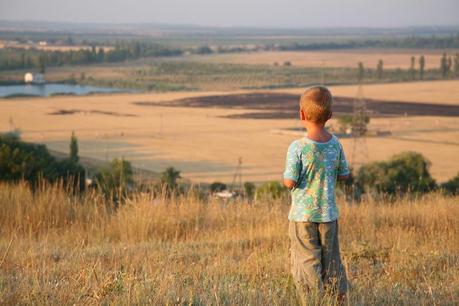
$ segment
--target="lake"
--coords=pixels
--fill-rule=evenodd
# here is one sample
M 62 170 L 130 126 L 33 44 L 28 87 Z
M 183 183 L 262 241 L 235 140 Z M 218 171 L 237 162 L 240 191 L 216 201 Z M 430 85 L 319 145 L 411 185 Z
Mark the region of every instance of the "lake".
M 113 88 L 100 87 L 90 86 L 74 85 L 70 84 L 56 84 L 50 83 L 48 84 L 34 84 L 16 85 L 12 85 L 0 86 L 0 97 L 17 96 L 37 96 L 66 95 L 85 95 L 93 93 L 101 93 L 122 92 L 128 90 L 124 90 Z

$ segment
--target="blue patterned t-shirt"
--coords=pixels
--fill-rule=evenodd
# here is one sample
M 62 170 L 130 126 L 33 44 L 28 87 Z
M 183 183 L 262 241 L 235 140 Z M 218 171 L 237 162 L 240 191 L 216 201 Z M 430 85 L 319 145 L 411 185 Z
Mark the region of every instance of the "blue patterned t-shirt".
M 338 210 L 336 205 L 335 192 L 337 177 L 349 174 L 348 164 L 347 164 L 342 146 L 336 136 L 332 135 L 331 139 L 327 142 L 322 143 L 316 142 L 306 137 L 302 138 L 291 143 L 288 149 L 284 174 L 284 178 L 292 180 L 297 182 L 296 186 L 291 190 L 292 204 L 289 215 L 289 221 L 306 222 L 330 222 L 338 219 Z

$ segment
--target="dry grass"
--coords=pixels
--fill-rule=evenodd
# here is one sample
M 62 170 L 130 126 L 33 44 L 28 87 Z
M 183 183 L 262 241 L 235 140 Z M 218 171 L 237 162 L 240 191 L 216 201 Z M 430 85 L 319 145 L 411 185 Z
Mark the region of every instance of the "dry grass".
M 169 200 L 140 195 L 116 212 L 110 212 L 101 198 L 94 194 L 87 194 L 78 198 L 67 194 L 56 186 L 44 186 L 34 194 L 24 185 L 11 185 L 1 184 L 0 192 L 0 304 L 109 304 L 252 305 L 295 305 L 296 297 L 289 271 L 287 225 L 287 201 L 254 203 L 237 202 L 224 205 L 214 200 L 202 201 L 190 194 L 180 198 Z M 438 195 L 431 195 L 417 200 L 401 200 L 391 204 L 371 201 L 353 205 L 341 203 L 340 232 L 342 254 L 352 286 L 348 299 L 350 305 L 396 304 L 401 305 L 454 305 L 459 300 L 459 213 L 458 198 L 448 198 Z M 324 305 L 332 304 L 328 297 L 320 301 Z M 312 299 L 311 305 L 319 301 Z
M 439 67 L 443 50 L 417 49 L 409 49 L 405 50 L 395 49 L 354 49 L 352 50 L 341 50 L 337 51 L 333 50 L 313 51 L 296 51 L 282 52 L 278 51 L 230 54 L 207 56 L 195 56 L 189 57 L 193 60 L 201 60 L 205 62 L 227 63 L 250 64 L 261 64 L 272 65 L 276 62 L 280 65 L 287 61 L 291 62 L 293 66 L 308 67 L 345 67 L 356 68 L 359 61 L 363 63 L 365 67 L 375 69 L 380 58 L 384 61 L 384 68 L 389 69 L 393 69 L 400 68 L 405 69 L 410 67 L 411 56 L 419 57 L 424 54 L 426 62 L 426 69 L 433 69 Z M 453 56 L 457 50 L 449 50 L 448 53 Z M 416 68 L 419 63 L 416 62 Z

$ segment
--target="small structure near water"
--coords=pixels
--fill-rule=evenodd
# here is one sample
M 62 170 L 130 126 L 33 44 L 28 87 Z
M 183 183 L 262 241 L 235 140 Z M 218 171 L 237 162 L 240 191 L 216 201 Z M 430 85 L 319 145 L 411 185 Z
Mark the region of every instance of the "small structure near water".
M 45 79 L 43 74 L 39 73 L 27 72 L 24 76 L 24 82 L 28 84 L 43 84 L 45 83 Z

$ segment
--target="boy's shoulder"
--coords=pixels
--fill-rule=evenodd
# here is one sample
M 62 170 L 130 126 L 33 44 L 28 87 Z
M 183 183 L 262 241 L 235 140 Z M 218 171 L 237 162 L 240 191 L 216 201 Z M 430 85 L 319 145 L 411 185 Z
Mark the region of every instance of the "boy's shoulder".
M 326 145 L 331 145 L 335 146 L 337 145 L 341 147 L 342 145 L 339 140 L 338 137 L 331 133 L 331 137 L 329 141 L 325 142 L 317 142 L 308 138 L 307 136 L 302 137 L 291 142 L 290 146 L 289 144 L 289 149 L 296 149 L 304 147 L 310 145 L 317 145 L 321 146 Z

